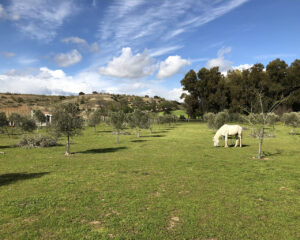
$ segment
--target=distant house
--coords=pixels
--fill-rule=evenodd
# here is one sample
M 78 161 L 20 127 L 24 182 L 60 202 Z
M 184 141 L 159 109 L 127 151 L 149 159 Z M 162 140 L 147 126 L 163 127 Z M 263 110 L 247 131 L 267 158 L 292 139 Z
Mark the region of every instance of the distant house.
M 44 111 L 46 112 L 44 112 L 43 110 L 43 113 L 46 117 L 46 125 L 47 123 L 51 124 L 52 120 L 52 114 L 49 112 Z
M 49 124 L 51 124 L 52 120 L 52 114 L 50 112 L 46 111 L 42 111 L 43 115 L 44 114 L 46 118 L 46 122 L 44 123 L 40 123 L 41 126 L 45 126 Z M 31 110 L 31 116 L 33 119 L 34 114 L 34 110 Z

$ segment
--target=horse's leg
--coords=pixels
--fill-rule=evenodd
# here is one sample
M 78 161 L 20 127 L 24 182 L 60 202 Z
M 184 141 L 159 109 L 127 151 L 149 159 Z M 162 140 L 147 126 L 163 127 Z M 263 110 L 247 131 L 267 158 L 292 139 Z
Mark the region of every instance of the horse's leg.
M 225 137 L 225 148 L 228 147 L 228 134 L 226 134 Z
M 236 138 L 236 142 L 234 147 L 237 147 L 238 146 L 239 138 Z
M 242 135 L 239 136 L 240 147 L 242 147 Z

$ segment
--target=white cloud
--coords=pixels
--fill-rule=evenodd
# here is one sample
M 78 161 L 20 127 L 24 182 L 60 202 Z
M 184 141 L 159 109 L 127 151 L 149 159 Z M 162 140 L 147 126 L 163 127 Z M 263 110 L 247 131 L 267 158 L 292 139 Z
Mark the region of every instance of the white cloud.
M 163 87 L 155 86 L 156 87 L 152 87 L 145 90 L 140 93 L 141 96 L 147 95 L 151 97 L 158 96 L 162 97 L 168 100 L 174 100 L 179 102 L 183 102 L 183 100 L 179 98 L 182 94 L 183 93 L 188 93 L 181 88 L 179 88 L 167 89 Z
M 2 55 L 8 58 L 14 57 L 16 54 L 12 52 L 1 52 Z
M 71 43 L 80 44 L 87 45 L 86 39 L 85 41 L 84 39 L 77 37 L 67 37 L 69 38 L 65 38 L 60 41 L 67 43 Z
M 247 2 L 249 0 L 217 0 L 213 1 L 201 0 L 196 1 L 194 0 L 176 1 L 164 0 L 158 1 L 136 0 L 124 0 L 120 1 L 114 1 L 105 12 L 104 16 L 99 25 L 99 35 L 102 41 L 107 43 L 107 45 L 113 42 L 115 46 L 122 46 L 135 43 L 144 43 L 147 41 L 153 41 L 153 39 L 168 41 L 179 37 L 182 33 L 193 30 L 215 19 L 220 17 Z
M 68 94 L 77 93 L 81 91 L 87 92 L 91 91 L 90 87 L 84 82 L 80 79 L 77 79 L 71 76 L 67 76 L 62 70 L 51 70 L 45 67 L 36 70 L 31 72 L 20 72 L 13 70 L 5 74 L 0 75 L 0 91 L 3 92 L 31 93 L 42 94 L 50 94 L 54 95 L 59 94 Z
M 231 67 L 235 70 L 239 70 L 240 71 L 244 70 L 249 69 L 254 65 L 252 64 L 244 64 L 237 66 L 235 66 Z
M 135 55 L 132 54 L 131 48 L 123 48 L 120 57 L 114 57 L 112 61 L 110 61 L 106 67 L 101 67 L 98 72 L 103 75 L 121 78 L 140 78 L 152 75 L 157 67 L 153 64 L 153 60 L 150 56 L 146 49 L 143 53 L 139 53 Z
M 150 56 L 154 57 L 164 55 L 167 53 L 172 52 L 176 50 L 180 49 L 184 47 L 183 45 L 175 45 L 173 46 L 161 47 L 161 48 L 149 50 Z
M 97 52 L 99 51 L 99 47 L 97 43 L 95 42 L 90 45 L 88 43 L 86 40 L 75 36 L 71 37 L 70 37 L 62 39 L 61 41 L 68 44 L 70 43 L 77 44 L 79 48 L 84 49 L 82 50 L 87 49 L 91 52 Z
M 215 67 L 219 67 L 219 71 L 223 73 L 223 72 L 227 72 L 228 70 L 232 70 L 232 68 L 233 62 L 228 60 L 224 59 L 224 55 L 231 52 L 231 48 L 230 47 L 224 48 L 223 46 L 218 52 L 218 57 L 214 59 L 209 60 L 206 65 L 206 67 L 210 69 L 210 68 Z
M 17 61 L 18 61 L 19 64 L 27 66 L 28 65 L 30 65 L 34 63 L 38 62 L 38 60 L 34 58 L 27 57 L 21 56 L 23 57 L 19 57 Z
M 15 0 L 11 0 L 6 10 L 6 18 L 14 21 L 19 30 L 25 34 L 32 38 L 41 40 L 48 41 L 52 40 L 55 36 L 57 31 L 63 24 L 66 18 L 73 14 L 77 10 L 72 0 L 29 0 L 23 1 Z
M 178 88 L 168 89 L 156 81 L 142 80 L 135 79 L 134 81 L 128 81 L 124 79 L 120 81 L 105 78 L 94 71 L 84 71 L 74 76 L 67 75 L 64 71 L 60 69 L 52 70 L 46 67 L 43 67 L 39 69 L 26 69 L 22 71 L 12 70 L 6 73 L 0 75 L 0 92 L 27 93 L 57 95 L 66 95 L 77 94 L 81 91 L 88 93 L 94 91 L 121 94 L 130 94 L 143 96 L 147 94 L 148 95 L 153 96 L 157 95 L 165 98 L 171 100 L 181 101 L 180 97 L 183 91 L 180 87 Z
M 0 18 L 4 17 L 5 13 L 2 5 L 0 3 Z
M 158 73 L 157 76 L 160 79 L 172 77 L 173 75 L 177 73 L 185 66 L 191 64 L 191 63 L 189 60 L 183 59 L 179 56 L 169 56 L 166 60 L 160 63 L 160 68 Z
M 58 65 L 62 67 L 66 67 L 77 63 L 81 61 L 82 57 L 80 53 L 75 49 L 73 49 L 73 50 L 67 53 L 63 53 L 59 54 L 55 57 L 55 60 Z

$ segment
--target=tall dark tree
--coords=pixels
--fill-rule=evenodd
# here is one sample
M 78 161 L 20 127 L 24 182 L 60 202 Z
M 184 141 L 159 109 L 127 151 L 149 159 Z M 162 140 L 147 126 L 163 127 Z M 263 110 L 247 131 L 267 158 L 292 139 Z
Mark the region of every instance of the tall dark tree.
M 298 59 L 297 59 L 293 62 L 292 62 L 288 69 L 288 82 L 286 88 L 295 88 L 298 86 L 300 86 L 300 60 Z M 293 111 L 300 111 L 300 89 L 295 91 L 294 91 L 290 98 L 288 99 L 287 104 L 291 107 Z
M 279 59 L 279 58 L 270 62 L 266 67 L 266 71 L 268 75 L 269 79 L 268 94 L 271 98 L 278 98 L 278 95 L 282 94 L 282 92 L 287 85 L 288 81 L 288 66 L 285 62 L 285 61 Z
M 188 116 L 193 119 L 195 118 L 200 114 L 202 109 L 201 108 L 199 95 L 198 84 L 198 80 L 196 72 L 194 70 L 190 70 L 181 81 L 181 85 L 183 86 L 183 90 L 187 91 L 188 93 L 189 94 L 184 94 L 180 97 L 184 99 L 184 100 L 187 111 Z

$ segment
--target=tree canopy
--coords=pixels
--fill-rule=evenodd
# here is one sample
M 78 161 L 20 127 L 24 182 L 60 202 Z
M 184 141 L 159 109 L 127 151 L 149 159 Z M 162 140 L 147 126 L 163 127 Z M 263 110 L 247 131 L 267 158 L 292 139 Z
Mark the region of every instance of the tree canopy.
M 194 70 L 190 70 L 181 81 L 183 89 L 189 93 L 182 95 L 188 115 L 192 118 L 200 116 L 207 112 L 212 112 L 216 113 L 227 109 L 231 112 L 236 113 L 245 113 L 245 109 L 251 110 L 249 111 L 256 113 L 260 111 L 260 106 L 257 100 L 257 92 L 264 93 L 264 108 L 269 109 L 275 101 L 288 95 L 293 92 L 287 101 L 284 102 L 285 107 L 293 111 L 300 111 L 300 91 L 298 89 L 300 85 L 300 60 L 296 60 L 289 65 L 284 60 L 276 59 L 269 63 L 266 67 L 260 63 L 255 64 L 249 69 L 241 70 L 229 70 L 226 76 L 222 75 L 217 66 L 210 69 L 204 68 L 200 69 L 197 74 Z

